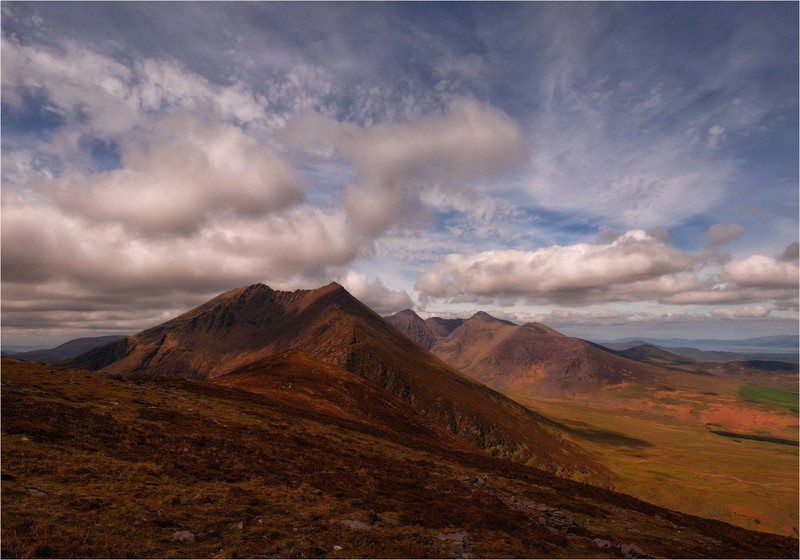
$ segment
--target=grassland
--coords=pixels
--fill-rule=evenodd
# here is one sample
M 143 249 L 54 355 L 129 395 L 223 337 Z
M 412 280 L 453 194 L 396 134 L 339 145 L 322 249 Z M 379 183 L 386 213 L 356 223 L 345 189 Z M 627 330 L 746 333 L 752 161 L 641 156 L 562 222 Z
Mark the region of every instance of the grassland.
M 248 392 L 175 379 L 116 380 L 95 372 L 59 369 L 4 359 L 2 375 L 2 557 L 161 557 L 252 557 L 620 557 L 623 543 L 633 543 L 654 557 L 795 557 L 798 541 L 749 531 L 673 512 L 613 492 L 558 478 L 537 470 L 479 453 L 455 449 L 446 441 L 403 439 L 373 426 L 350 422 Z M 595 538 L 610 542 L 609 548 L 595 546 Z
M 522 395 L 511 395 L 519 402 L 562 423 L 575 441 L 600 454 L 603 460 L 620 478 L 615 489 L 666 507 L 755 529 L 787 535 L 798 536 L 798 446 L 755 440 L 775 438 L 784 442 L 797 441 L 798 417 L 790 402 L 796 403 L 797 395 L 784 390 L 755 387 L 731 377 L 676 373 L 671 379 L 659 379 L 654 385 L 632 384 L 617 388 L 595 398 L 571 402 L 544 400 Z M 748 434 L 752 439 L 724 437 L 720 433 Z
M 745 400 L 772 405 L 795 412 L 799 411 L 799 405 L 798 401 L 799 397 L 798 393 L 779 389 L 762 387 L 755 385 L 746 384 L 739 389 L 738 394 Z

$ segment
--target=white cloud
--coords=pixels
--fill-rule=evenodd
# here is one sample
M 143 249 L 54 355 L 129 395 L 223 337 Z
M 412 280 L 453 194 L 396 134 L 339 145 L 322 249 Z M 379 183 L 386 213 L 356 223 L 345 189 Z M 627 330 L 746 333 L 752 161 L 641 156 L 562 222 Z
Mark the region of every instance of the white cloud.
M 638 230 L 632 230 L 608 244 L 579 244 L 568 246 L 554 246 L 533 251 L 509 250 L 488 251 L 470 255 L 450 254 L 426 269 L 419 277 L 415 286 L 424 298 L 448 298 L 460 301 L 473 301 L 477 299 L 509 297 L 513 300 L 580 303 L 622 300 L 633 298 L 648 299 L 696 285 L 697 281 L 688 273 L 699 260 L 699 256 L 680 251 Z
M 317 115 L 310 115 L 290 122 L 283 134 L 285 139 L 299 147 L 317 149 L 326 145 L 332 146 L 343 156 L 355 164 L 359 175 L 358 184 L 348 186 L 343 193 L 343 202 L 353 226 L 367 236 L 373 237 L 384 233 L 392 226 L 413 216 L 421 208 L 420 191 L 427 184 L 438 184 L 441 188 L 464 189 L 464 184 L 478 177 L 490 176 L 506 171 L 508 167 L 520 161 L 524 153 L 524 145 L 520 129 L 508 116 L 493 108 L 467 99 L 454 99 L 445 115 L 420 118 L 410 122 L 382 124 L 364 128 L 336 122 Z
M 350 270 L 342 281 L 342 285 L 355 297 L 380 314 L 389 314 L 414 306 L 410 297 L 404 290 L 393 290 L 388 288 L 378 279 L 370 280 L 366 274 Z
M 733 261 L 724 266 L 724 270 L 728 277 L 742 287 L 775 288 L 783 288 L 797 290 L 800 279 L 800 270 L 796 263 L 788 262 L 761 255 L 753 255 L 744 259 Z
M 121 149 L 124 167 L 106 173 L 85 175 L 77 171 L 63 175 L 46 189 L 60 207 L 94 222 L 118 223 L 133 231 L 148 235 L 178 234 L 187 235 L 194 233 L 214 215 L 229 214 L 245 217 L 262 216 L 288 207 L 302 201 L 304 193 L 293 172 L 287 164 L 237 127 L 222 124 L 210 125 L 187 115 L 166 117 L 156 124 L 154 130 L 126 139 Z

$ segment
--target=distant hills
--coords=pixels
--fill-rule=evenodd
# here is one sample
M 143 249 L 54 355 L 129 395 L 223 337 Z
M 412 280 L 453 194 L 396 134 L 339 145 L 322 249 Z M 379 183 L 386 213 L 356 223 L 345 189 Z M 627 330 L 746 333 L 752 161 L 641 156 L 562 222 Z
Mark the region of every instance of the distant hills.
M 781 335 L 779 336 L 769 336 L 732 340 L 708 339 L 694 339 L 672 338 L 668 339 L 648 338 L 625 338 L 599 343 L 614 349 L 624 349 L 643 344 L 647 344 L 663 348 L 688 349 L 694 349 L 704 351 L 722 351 L 742 353 L 747 352 L 778 353 L 797 353 L 800 346 L 800 335 Z
M 8 356 L 18 359 L 48 363 L 53 363 L 67 360 L 87 351 L 102 345 L 119 340 L 126 337 L 119 335 L 107 335 L 109 336 L 89 337 L 80 338 L 71 340 L 51 349 L 41 349 L 19 352 L 12 352 L 4 351 L 2 356 Z
M 334 391 L 334 380 L 353 385 L 360 378 L 376 390 L 402 404 L 409 414 L 417 415 L 491 454 L 535 465 L 546 470 L 607 484 L 611 474 L 588 454 L 563 439 L 561 431 L 555 424 L 456 370 L 402 334 L 340 286 L 334 283 L 316 290 L 276 291 L 262 284 L 231 290 L 165 323 L 82 354 L 67 362 L 70 367 L 98 370 L 123 378 L 148 376 L 177 377 L 204 380 L 260 392 L 276 390 L 266 372 L 275 371 L 276 359 L 286 370 L 301 373 L 309 368 L 319 372 L 319 382 Z M 329 393 L 330 397 L 309 395 L 298 381 L 286 381 L 299 389 L 293 392 L 298 402 L 310 398 L 318 403 L 326 400 L 366 421 L 375 421 L 376 410 L 345 406 L 345 393 Z M 383 406 L 379 398 L 364 398 L 361 405 Z
M 615 385 L 631 379 L 649 379 L 655 372 L 653 365 L 633 359 L 586 341 L 566 336 L 542 324 L 534 323 L 519 325 L 493 317 L 480 311 L 468 319 L 445 320 L 435 317 L 424 320 L 411 310 L 404 310 L 386 319 L 412 340 L 425 347 L 444 361 L 493 388 L 509 394 L 521 393 L 560 397 L 587 393 L 609 385 Z

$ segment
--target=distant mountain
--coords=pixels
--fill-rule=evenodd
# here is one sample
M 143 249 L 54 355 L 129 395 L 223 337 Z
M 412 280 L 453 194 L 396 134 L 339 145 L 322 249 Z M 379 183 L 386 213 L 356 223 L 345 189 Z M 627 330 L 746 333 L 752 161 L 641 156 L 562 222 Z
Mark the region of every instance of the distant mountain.
M 665 365 L 669 366 L 674 365 L 689 364 L 695 362 L 692 360 L 649 344 L 641 344 L 628 349 L 617 351 L 618 355 L 632 359 L 660 365 Z
M 97 347 L 125 338 L 123 335 L 107 335 L 109 336 L 89 337 L 80 338 L 71 340 L 51 349 L 41 349 L 23 352 L 15 352 L 10 355 L 17 359 L 50 363 L 58 362 L 72 358 Z
M 532 463 L 547 470 L 600 480 L 608 478 L 608 472 L 585 452 L 563 440 L 559 428 L 551 422 L 459 372 L 407 338 L 336 283 L 315 290 L 276 291 L 262 284 L 231 290 L 163 324 L 78 356 L 69 363 L 73 367 L 100 370 L 121 377 L 156 376 L 181 377 L 226 383 L 239 378 L 242 387 L 269 387 L 270 381 L 259 380 L 259 376 L 231 377 L 249 371 L 266 371 L 277 354 L 293 350 L 302 351 L 293 361 L 317 360 L 339 369 L 327 371 L 328 381 L 345 370 L 370 383 L 373 387 L 402 402 L 414 413 L 445 428 L 462 439 L 494 454 Z
M 445 362 L 493 388 L 508 394 L 523 393 L 560 397 L 590 392 L 607 385 L 619 384 L 627 379 L 645 379 L 652 375 L 654 366 L 624 357 L 593 343 L 569 337 L 539 323 L 528 323 L 522 326 L 492 317 L 484 312 L 479 312 L 469 319 L 449 324 L 450 330 L 440 330 L 435 342 L 430 347 L 431 351 Z M 417 325 L 416 330 L 406 334 L 411 337 L 420 330 L 419 323 L 422 319 L 410 317 L 413 311 L 407 310 L 386 319 L 404 332 L 407 325 Z M 426 332 L 437 332 L 430 326 L 442 323 L 434 317 L 422 322 L 430 328 Z
M 625 338 L 612 341 L 599 342 L 604 345 L 614 349 L 624 349 L 643 344 L 648 344 L 664 348 L 678 348 L 695 349 L 703 351 L 758 352 L 773 353 L 797 353 L 800 346 L 800 337 L 796 335 L 782 335 L 778 336 L 769 336 L 732 340 L 708 339 L 694 339 L 672 338 L 668 339 L 648 338 Z

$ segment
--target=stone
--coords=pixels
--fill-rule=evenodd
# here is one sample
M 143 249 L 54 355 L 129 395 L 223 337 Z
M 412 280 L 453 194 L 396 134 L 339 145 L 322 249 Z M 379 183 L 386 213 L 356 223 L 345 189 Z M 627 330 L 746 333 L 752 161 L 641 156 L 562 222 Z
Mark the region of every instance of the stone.
M 362 521 L 349 519 L 341 520 L 341 523 L 353 529 L 358 530 L 371 530 L 373 527 L 369 524 Z
M 31 487 L 26 489 L 29 495 L 36 497 L 46 497 L 48 493 Z
M 619 549 L 623 556 L 627 558 L 652 558 L 648 554 L 644 552 L 641 548 L 633 544 L 624 543 L 620 543 Z
M 595 547 L 602 550 L 604 549 L 608 549 L 612 548 L 613 544 L 609 541 L 604 539 L 596 538 L 592 540 L 592 542 Z
M 172 538 L 172 542 L 179 542 L 183 543 L 186 542 L 191 543 L 195 542 L 196 538 L 192 532 L 185 530 L 179 531 L 174 532 Z

